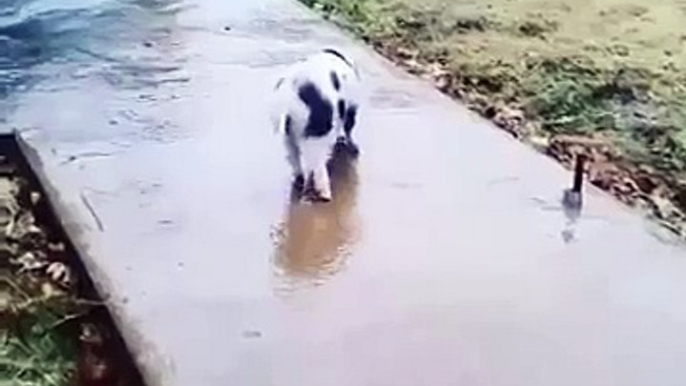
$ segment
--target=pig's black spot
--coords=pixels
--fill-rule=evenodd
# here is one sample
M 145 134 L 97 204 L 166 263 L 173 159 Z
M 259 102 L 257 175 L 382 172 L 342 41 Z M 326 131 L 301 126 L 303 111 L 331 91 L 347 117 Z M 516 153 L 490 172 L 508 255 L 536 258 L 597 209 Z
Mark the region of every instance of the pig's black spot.
M 330 76 L 332 83 L 333 86 L 336 91 L 339 91 L 341 86 L 340 80 L 337 74 L 333 71 L 331 71 L 330 74 Z
M 284 126 L 285 134 L 290 137 L 292 132 L 292 120 L 290 116 L 291 115 L 286 115 Z
M 345 115 L 344 122 L 344 128 L 345 132 L 349 137 L 352 130 L 356 123 L 357 115 L 357 106 L 353 105 L 351 105 L 347 110 Z
M 298 96 L 303 101 L 310 111 L 309 118 L 304 131 L 304 137 L 321 137 L 326 135 L 332 130 L 333 108 L 330 102 L 324 99 L 320 91 L 314 84 L 307 82 L 298 89 Z

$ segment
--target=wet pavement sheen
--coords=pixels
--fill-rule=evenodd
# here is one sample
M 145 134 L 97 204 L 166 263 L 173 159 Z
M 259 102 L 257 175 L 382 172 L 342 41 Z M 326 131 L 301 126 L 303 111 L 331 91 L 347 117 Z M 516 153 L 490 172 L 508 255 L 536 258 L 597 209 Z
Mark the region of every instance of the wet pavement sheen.
M 109 295 L 122 330 L 151 386 L 202 385 L 348 386 L 375 385 L 524 385 L 682 385 L 686 376 L 686 255 L 682 246 L 607 196 L 590 188 L 582 214 L 570 217 L 558 206 L 564 189 L 571 183 L 571 174 L 485 123 L 429 87 L 394 68 L 290 0 L 188 1 L 147 9 L 144 2 L 131 2 L 138 16 L 129 29 L 110 27 L 120 38 L 110 45 L 94 45 L 78 60 L 48 61 L 34 67 L 43 81 L 8 100 L 7 125 L 19 128 L 70 232 L 102 292 Z M 356 134 L 362 153 L 357 163 L 337 162 L 333 203 L 316 207 L 291 204 L 289 174 L 281 142 L 268 124 L 266 97 L 284 66 L 326 46 L 336 46 L 358 59 L 369 92 Z

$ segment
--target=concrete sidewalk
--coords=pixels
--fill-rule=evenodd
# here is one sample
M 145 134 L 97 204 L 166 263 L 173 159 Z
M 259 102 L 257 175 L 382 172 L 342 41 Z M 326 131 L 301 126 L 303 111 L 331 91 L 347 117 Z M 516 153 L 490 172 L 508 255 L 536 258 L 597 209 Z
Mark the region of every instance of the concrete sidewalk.
M 424 84 L 399 71 L 290 0 L 196 1 L 148 36 L 152 44 L 132 40 L 105 62 L 47 64 L 45 70 L 64 74 L 21 96 L 9 121 L 20 128 L 31 158 L 101 291 L 109 296 L 120 327 L 150 385 L 182 386 L 396 386 L 445 385 L 534 386 L 683 385 L 686 380 L 686 259 L 685 250 L 640 217 L 591 188 L 581 217 L 572 224 L 558 206 L 562 191 L 572 176 L 550 160 L 526 148 Z M 338 180 L 335 203 L 322 207 L 289 206 L 289 175 L 280 140 L 272 134 L 264 102 L 283 66 L 326 46 L 336 46 L 357 58 L 371 92 L 356 134 L 362 151 L 358 167 Z

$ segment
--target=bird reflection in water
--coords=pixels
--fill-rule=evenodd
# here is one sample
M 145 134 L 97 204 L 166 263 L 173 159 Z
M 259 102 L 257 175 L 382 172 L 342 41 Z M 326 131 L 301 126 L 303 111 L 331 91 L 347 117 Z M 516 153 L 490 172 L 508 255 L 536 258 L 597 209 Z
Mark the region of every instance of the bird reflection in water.
M 294 189 L 291 195 L 291 200 L 284 220 L 279 226 L 275 234 L 275 248 L 274 263 L 276 272 L 278 292 L 291 293 L 304 288 L 310 288 L 323 284 L 343 268 L 359 233 L 357 216 L 355 212 L 358 181 L 354 156 L 341 147 L 337 147 L 329 164 L 332 183 L 333 200 L 327 203 L 307 204 L 300 203 L 300 192 Z

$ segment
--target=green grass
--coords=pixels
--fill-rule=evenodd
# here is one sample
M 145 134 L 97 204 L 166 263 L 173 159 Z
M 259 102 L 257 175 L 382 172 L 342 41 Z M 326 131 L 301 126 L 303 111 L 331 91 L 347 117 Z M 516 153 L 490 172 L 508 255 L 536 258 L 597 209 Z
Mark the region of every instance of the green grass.
M 0 348 L 0 384 L 15 385 L 29 385 L 64 386 L 68 385 L 74 373 L 76 366 L 76 350 L 71 340 L 65 338 L 64 334 L 51 327 L 52 318 L 40 318 L 35 320 L 25 322 L 30 326 L 20 334 L 15 331 L 12 333 L 6 332 L 0 336 L 1 343 Z
M 76 368 L 77 352 L 75 335 L 69 331 L 67 323 L 77 311 L 77 307 L 70 298 L 63 294 L 44 294 L 34 293 L 30 286 L 26 286 L 23 279 L 17 280 L 7 277 L 4 281 L 10 293 L 9 301 L 0 313 L 4 320 L 0 329 L 0 385 L 35 386 L 65 386 L 71 383 Z
M 686 33 L 681 26 L 686 15 L 686 5 L 677 0 L 588 0 L 584 1 L 496 0 L 478 2 L 461 0 L 302 0 L 400 62 L 411 62 L 429 68 L 437 63 L 454 77 L 449 91 L 479 110 L 484 106 L 512 106 L 523 111 L 528 120 L 535 123 L 535 136 L 571 135 L 601 137 L 614 145 L 623 160 L 652 167 L 675 186 L 686 181 Z
M 50 278 L 46 268 L 52 262 L 48 258 L 64 255 L 64 248 L 57 242 L 50 243 L 49 233 L 43 224 L 37 223 L 34 216 L 35 204 L 31 204 L 31 190 L 24 178 L 3 176 L 0 194 L 0 208 L 12 215 L 3 217 L 4 224 L 0 229 L 0 248 L 3 252 L 0 256 L 0 386 L 65 386 L 73 384 L 78 358 L 78 318 L 89 309 L 78 300 L 74 289 Z

